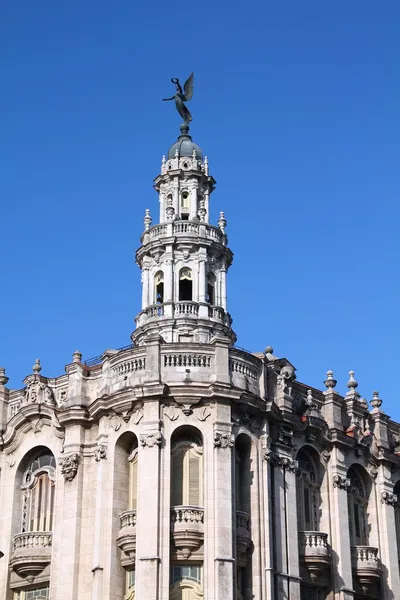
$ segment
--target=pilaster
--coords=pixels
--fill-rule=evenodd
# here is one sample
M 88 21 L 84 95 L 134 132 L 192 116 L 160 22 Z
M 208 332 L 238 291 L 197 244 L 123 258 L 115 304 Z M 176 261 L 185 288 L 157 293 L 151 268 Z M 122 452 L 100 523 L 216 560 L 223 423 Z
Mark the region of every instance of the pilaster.
M 380 538 L 380 555 L 383 572 L 382 582 L 383 586 L 383 596 L 382 600 L 392 600 L 395 598 L 400 598 L 400 589 L 399 562 L 396 536 L 395 509 L 398 499 L 393 493 L 393 484 L 390 479 L 391 473 L 389 468 L 381 464 L 378 469 L 376 481 L 378 510 L 378 518 Z

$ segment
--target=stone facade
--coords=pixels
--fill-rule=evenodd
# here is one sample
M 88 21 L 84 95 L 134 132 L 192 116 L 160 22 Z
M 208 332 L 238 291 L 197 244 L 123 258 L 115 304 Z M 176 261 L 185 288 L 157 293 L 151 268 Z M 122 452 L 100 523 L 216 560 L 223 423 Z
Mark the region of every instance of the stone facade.
M 77 351 L 63 376 L 46 378 L 37 359 L 21 390 L 9 390 L 4 368 L 0 370 L 0 525 L 0 599 L 9 600 L 48 598 L 55 600 L 282 600 L 400 599 L 399 553 L 400 427 L 385 414 L 377 391 L 369 403 L 361 397 L 352 371 L 345 398 L 336 392 L 334 374 L 328 371 L 323 392 L 297 381 L 294 367 L 287 359 L 274 356 L 272 347 L 253 354 L 236 347 L 231 317 L 227 311 L 226 274 L 232 262 L 223 212 L 216 227 L 209 223 L 209 202 L 216 181 L 209 175 L 208 162 L 185 128 L 162 162 L 161 174 L 154 180 L 160 203 L 160 223 L 153 225 L 150 211 L 146 210 L 141 244 L 136 256 L 142 272 L 142 303 L 131 345 L 85 362 Z

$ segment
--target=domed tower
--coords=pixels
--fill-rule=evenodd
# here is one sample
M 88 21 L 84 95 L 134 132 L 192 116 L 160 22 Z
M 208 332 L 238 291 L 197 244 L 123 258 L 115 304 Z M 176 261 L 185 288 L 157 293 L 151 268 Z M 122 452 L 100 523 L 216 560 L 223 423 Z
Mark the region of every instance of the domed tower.
M 203 158 L 203 152 L 190 136 L 188 123 L 182 123 L 181 132 L 177 140 L 169 149 L 167 159 L 163 156 L 160 175 L 155 178 L 154 187 L 159 195 L 159 223 L 154 225 L 148 208 L 144 220 L 145 230 L 141 238 L 142 246 L 136 251 L 136 261 L 142 271 L 142 309 L 136 318 L 136 329 L 132 334 L 132 340 L 137 347 L 143 345 L 150 334 L 158 333 L 166 343 L 187 342 L 207 343 L 217 335 L 223 335 L 235 343 L 236 337 L 231 327 L 232 320 L 227 310 L 226 274 L 234 256 L 227 246 L 226 221 L 222 211 L 216 227 L 209 223 L 209 209 L 210 197 L 216 182 L 209 172 L 207 157 Z

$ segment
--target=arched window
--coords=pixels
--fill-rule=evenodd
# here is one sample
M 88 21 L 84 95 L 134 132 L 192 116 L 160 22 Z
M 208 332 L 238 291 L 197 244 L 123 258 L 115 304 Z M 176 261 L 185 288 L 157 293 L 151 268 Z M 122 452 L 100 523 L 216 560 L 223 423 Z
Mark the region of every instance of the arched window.
M 183 268 L 180 272 L 179 279 L 179 301 L 192 301 L 193 284 L 192 277 L 192 273 L 191 269 L 187 268 Z
M 181 217 L 184 221 L 189 219 L 190 207 L 190 196 L 189 192 L 186 190 L 181 192 Z
M 55 488 L 55 469 L 56 465 L 54 456 L 50 451 L 46 450 L 37 455 L 30 462 L 23 475 L 22 490 L 22 532 L 37 531 L 52 531 L 53 525 L 54 498 Z
M 170 570 L 170 600 L 203 600 L 202 579 L 202 565 L 194 563 L 187 563 L 189 564 L 171 565 Z
M 203 483 L 202 466 L 202 459 L 203 451 L 201 439 L 196 434 L 190 434 L 185 432 L 174 441 L 172 449 L 172 471 L 171 502 L 172 506 L 179 506 L 183 505 L 196 506 L 201 506 L 203 501 L 202 494 Z
M 397 501 L 395 505 L 395 517 L 396 535 L 398 555 L 398 560 L 400 564 L 400 481 L 398 481 L 395 486 L 394 489 L 394 493 L 397 497 Z
M 154 279 L 155 299 L 155 303 L 158 304 L 162 304 L 164 301 L 164 275 L 162 271 L 158 271 L 160 272 L 157 272 Z
M 216 304 L 215 303 L 215 285 L 216 279 L 214 274 L 210 273 L 208 277 L 207 286 L 207 302 L 212 305 Z
M 348 472 L 348 477 L 350 480 L 350 487 L 348 491 L 348 510 L 350 537 L 350 542 L 352 546 L 363 545 L 368 545 L 367 516 L 368 498 L 365 485 L 362 478 L 355 468 L 351 467 Z
M 36 588 L 34 589 L 14 592 L 14 600 L 47 600 L 50 598 L 49 591 L 50 591 L 48 586 L 46 587 Z
M 301 449 L 298 454 L 297 459 L 299 466 L 297 473 L 296 491 L 297 493 L 297 504 L 298 526 L 299 531 L 319 531 L 319 484 L 316 466 L 308 451 Z

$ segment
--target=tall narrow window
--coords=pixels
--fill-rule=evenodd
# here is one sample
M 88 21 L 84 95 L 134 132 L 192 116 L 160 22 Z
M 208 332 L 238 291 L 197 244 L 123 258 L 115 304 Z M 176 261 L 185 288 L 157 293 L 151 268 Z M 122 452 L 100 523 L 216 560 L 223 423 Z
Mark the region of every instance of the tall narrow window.
M 214 305 L 215 303 L 215 283 L 216 279 L 214 274 L 210 273 L 208 277 L 207 286 L 207 301 L 209 304 Z
M 181 197 L 181 217 L 184 221 L 189 219 L 190 207 L 190 197 L 189 192 L 185 190 L 185 191 L 182 192 Z
M 35 531 L 52 531 L 53 525 L 54 500 L 55 486 L 55 460 L 53 455 L 49 451 L 45 451 L 35 457 L 29 464 L 23 476 L 22 493 L 22 532 Z
M 162 304 L 164 301 L 164 275 L 162 271 L 160 271 L 156 273 L 154 281 L 155 293 L 155 303 L 158 304 Z
M 203 454 L 201 441 L 196 435 L 183 434 L 173 443 L 172 454 L 172 471 L 171 504 L 174 506 L 186 505 L 193 506 L 202 506 L 202 454 Z
M 299 468 L 297 472 L 297 488 L 296 486 L 297 498 L 298 526 L 299 531 L 319 531 L 319 484 L 317 474 L 317 470 L 313 460 L 306 450 L 300 450 L 297 457 Z
M 368 499 L 364 483 L 359 473 L 352 466 L 347 473 L 351 483 L 348 493 L 348 510 L 350 537 L 350 542 L 352 546 L 363 545 L 368 545 L 367 522 L 367 515 Z
M 188 564 L 171 565 L 170 570 L 170 600 L 203 600 L 202 579 L 202 565 L 194 563 L 186 563 Z
M 191 269 L 187 268 L 183 268 L 180 272 L 179 279 L 179 301 L 192 301 L 192 290 L 193 286 L 192 277 L 192 273 Z

